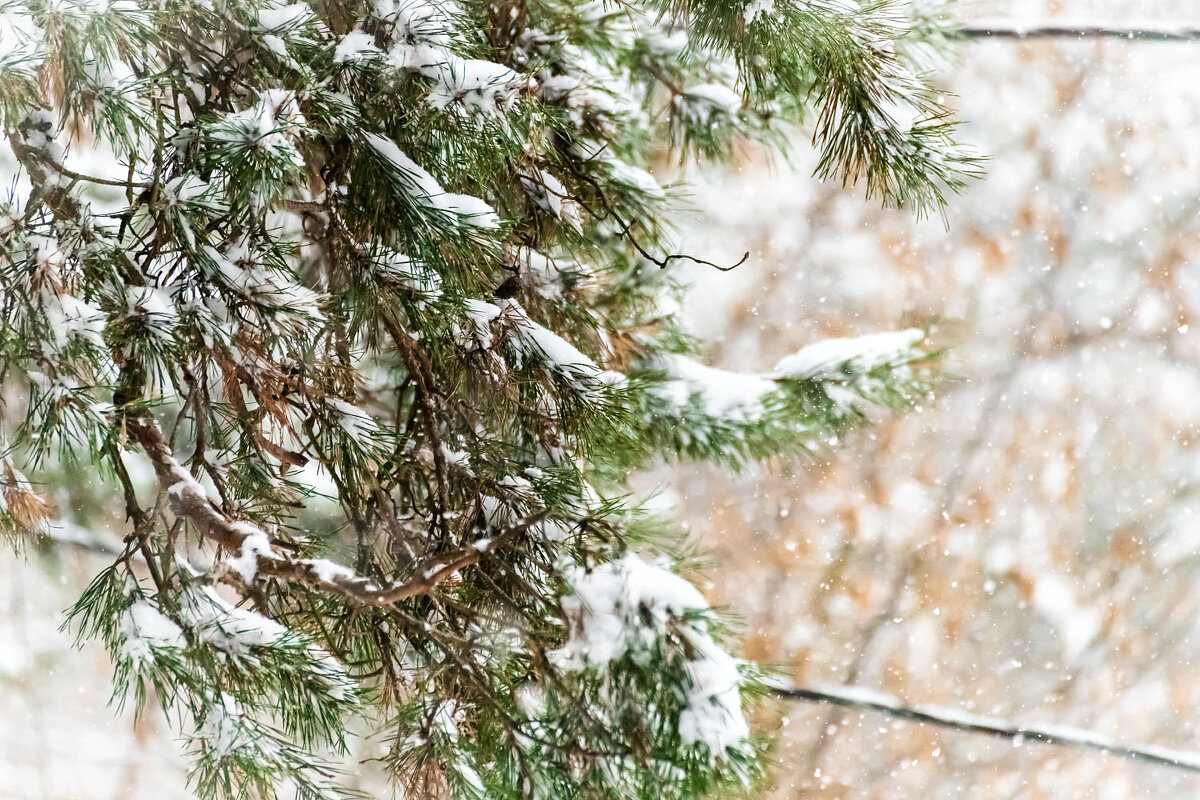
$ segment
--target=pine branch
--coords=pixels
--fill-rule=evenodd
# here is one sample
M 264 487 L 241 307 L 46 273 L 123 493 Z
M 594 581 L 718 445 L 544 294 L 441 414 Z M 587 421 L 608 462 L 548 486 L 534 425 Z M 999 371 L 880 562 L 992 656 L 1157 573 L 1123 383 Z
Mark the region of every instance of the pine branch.
M 386 606 L 420 595 L 429 595 L 442 583 L 461 570 L 478 562 L 484 553 L 493 551 L 505 540 L 505 536 L 492 537 L 482 547 L 470 546 L 433 557 L 421 565 L 409 579 L 384 585 L 340 565 L 318 560 L 296 558 L 276 552 L 267 547 L 256 547 L 254 539 L 262 534 L 255 526 L 230 519 L 210 503 L 202 488 L 174 457 L 156 424 L 147 420 L 126 419 L 126 428 L 131 438 L 141 446 L 152 463 L 161 486 L 171 499 L 175 512 L 189 519 L 202 534 L 228 551 L 241 554 L 241 558 L 254 557 L 254 575 L 266 575 L 294 584 L 332 593 L 362 606 Z M 534 519 L 507 529 L 504 534 L 510 535 L 526 528 L 538 520 Z
M 1030 725 L 928 705 L 906 706 L 890 695 L 852 687 L 805 688 L 777 686 L 772 690 L 776 697 L 787 700 L 822 704 L 878 713 L 898 719 L 960 731 L 1019 741 L 1026 740 L 1054 746 L 1101 753 L 1137 762 L 1161 766 L 1200 774 L 1200 753 L 1195 753 L 1148 746 L 1133 746 L 1120 744 L 1085 730 L 1067 727 Z
M 963 27 L 951 33 L 952 36 L 968 39 L 1012 39 L 1019 40 L 1042 39 L 1120 39 L 1140 41 L 1170 42 L 1200 40 L 1200 27 L 1142 26 L 1108 26 L 1101 24 L 1079 23 L 1069 24 L 1039 23 L 1027 25 L 1002 21 L 985 21 Z

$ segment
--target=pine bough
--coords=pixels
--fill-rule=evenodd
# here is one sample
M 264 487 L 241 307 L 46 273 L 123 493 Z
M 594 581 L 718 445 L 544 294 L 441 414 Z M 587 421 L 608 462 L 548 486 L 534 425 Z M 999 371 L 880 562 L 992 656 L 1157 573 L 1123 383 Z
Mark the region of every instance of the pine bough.
M 192 785 L 199 797 L 346 797 L 340 770 L 353 728 L 380 740 L 386 768 L 413 796 L 671 798 L 744 790 L 760 776 L 762 743 L 749 733 L 744 704 L 764 690 L 753 669 L 725 652 L 726 629 L 681 570 L 668 524 L 629 499 L 624 477 L 652 459 L 697 458 L 729 464 L 815 452 L 863 420 L 866 406 L 909 407 L 926 395 L 920 331 L 817 343 L 762 375 L 724 373 L 698 363 L 670 311 L 677 292 L 665 214 L 675 193 L 638 165 L 667 154 L 722 159 L 738 137 L 777 141 L 810 113 L 822 174 L 864 180 L 869 193 L 924 212 L 974 171 L 929 87 L 898 48 L 907 26 L 887 2 L 648 0 L 627 3 L 523 2 L 164 0 L 3 0 L 0 4 L 0 109 L 9 195 L 0 207 L 0 379 L 3 391 L 2 523 L 19 536 L 49 523 L 44 485 L 76 527 L 125 517 L 123 549 L 86 591 L 69 616 L 81 639 L 101 639 L 114 658 L 117 702 L 154 700 L 180 725 L 193 757 Z

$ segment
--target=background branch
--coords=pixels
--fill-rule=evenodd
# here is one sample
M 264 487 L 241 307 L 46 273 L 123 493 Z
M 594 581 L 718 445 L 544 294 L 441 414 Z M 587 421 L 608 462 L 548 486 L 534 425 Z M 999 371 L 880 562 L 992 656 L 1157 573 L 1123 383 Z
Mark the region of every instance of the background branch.
M 1079 23 L 1038 23 L 1027 25 L 998 21 L 983 21 L 960 28 L 952 34 L 965 39 L 1088 39 L 1107 38 L 1146 41 L 1191 41 L 1200 39 L 1200 27 L 1140 26 L 1109 26 L 1101 24 Z
M 772 689 L 777 697 L 787 700 L 822 704 L 878 713 L 894 718 L 961 731 L 1017 741 L 1026 740 L 1061 747 L 1101 753 L 1133 761 L 1167 767 L 1200 774 L 1200 754 L 1155 747 L 1122 745 L 1085 730 L 1069 727 L 1026 725 L 1005 720 L 927 705 L 905 706 L 892 696 L 854 687 L 801 688 L 778 686 Z

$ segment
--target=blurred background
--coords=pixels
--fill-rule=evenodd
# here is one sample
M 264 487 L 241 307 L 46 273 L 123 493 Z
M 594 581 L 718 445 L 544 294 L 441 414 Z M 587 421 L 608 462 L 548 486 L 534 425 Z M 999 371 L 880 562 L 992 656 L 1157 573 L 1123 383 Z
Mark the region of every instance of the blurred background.
M 1200 43 L 1000 40 L 963 43 L 935 66 L 963 122 L 963 137 L 990 158 L 985 178 L 951 201 L 943 221 L 882 210 L 854 190 L 817 183 L 803 142 L 790 165 L 747 150 L 727 173 L 689 173 L 697 185 L 682 223 L 682 249 L 723 264 L 751 257 L 731 274 L 694 267 L 686 314 L 714 366 L 758 370 L 815 339 L 920 325 L 941 348 L 947 380 L 930 406 L 839 442 L 826 459 L 732 476 L 716 470 L 671 466 L 639 480 L 675 509 L 710 556 L 706 593 L 741 619 L 746 657 L 771 665 L 798 686 L 852 685 L 891 693 L 907 704 L 927 703 L 1025 722 L 1078 726 L 1119 741 L 1200 751 L 1200 338 Z M 0 797 L 16 800 L 186 798 L 182 749 L 157 714 L 138 720 L 107 707 L 110 671 L 99 649 L 73 650 L 60 615 L 103 562 L 90 550 L 119 535 L 99 522 L 58 532 L 85 542 L 0 559 Z M 983 738 L 830 707 L 791 703 L 763 708 L 758 722 L 777 739 L 773 798 L 1161 798 L 1200 795 L 1200 776 L 1072 750 Z M 956 2 L 959 18 L 1024 23 L 1052 18 L 1098 24 L 1200 26 L 1200 6 L 1159 0 Z

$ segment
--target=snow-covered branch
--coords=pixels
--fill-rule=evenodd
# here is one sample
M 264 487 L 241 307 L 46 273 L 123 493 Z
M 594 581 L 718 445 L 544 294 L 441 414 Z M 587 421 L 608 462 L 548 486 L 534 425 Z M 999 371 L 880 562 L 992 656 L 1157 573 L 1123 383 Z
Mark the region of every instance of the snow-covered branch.
M 1086 730 L 1064 726 L 1030 725 L 928 705 L 906 706 L 891 695 L 855 687 L 802 688 L 776 685 L 773 690 L 775 696 L 788 700 L 816 703 L 872 712 L 921 724 L 927 724 L 950 729 L 1018 741 L 1032 741 L 1050 745 L 1102 753 L 1133 761 L 1200 773 L 1200 753 L 1174 750 L 1149 746 L 1132 746 L 1118 743 Z
M 249 584 L 260 574 L 335 594 L 360 605 L 383 606 L 431 592 L 457 572 L 479 561 L 483 554 L 496 548 L 504 537 L 493 537 L 480 546 L 473 545 L 436 556 L 423 564 L 406 580 L 383 584 L 329 560 L 296 558 L 276 551 L 264 531 L 251 523 L 229 519 L 210 502 L 203 488 L 173 456 L 157 425 L 150 421 L 127 419 L 125 425 L 130 437 L 140 445 L 151 460 L 160 483 L 169 496 L 176 513 L 189 519 L 202 535 L 236 555 L 226 563 Z
M 1200 27 L 1143 25 L 1139 26 L 1114 26 L 1092 23 L 1070 23 L 1054 22 L 1022 24 L 1002 20 L 990 21 L 984 20 L 962 27 L 954 33 L 968 39 L 1091 39 L 1104 38 L 1146 41 L 1191 41 L 1200 39 Z

